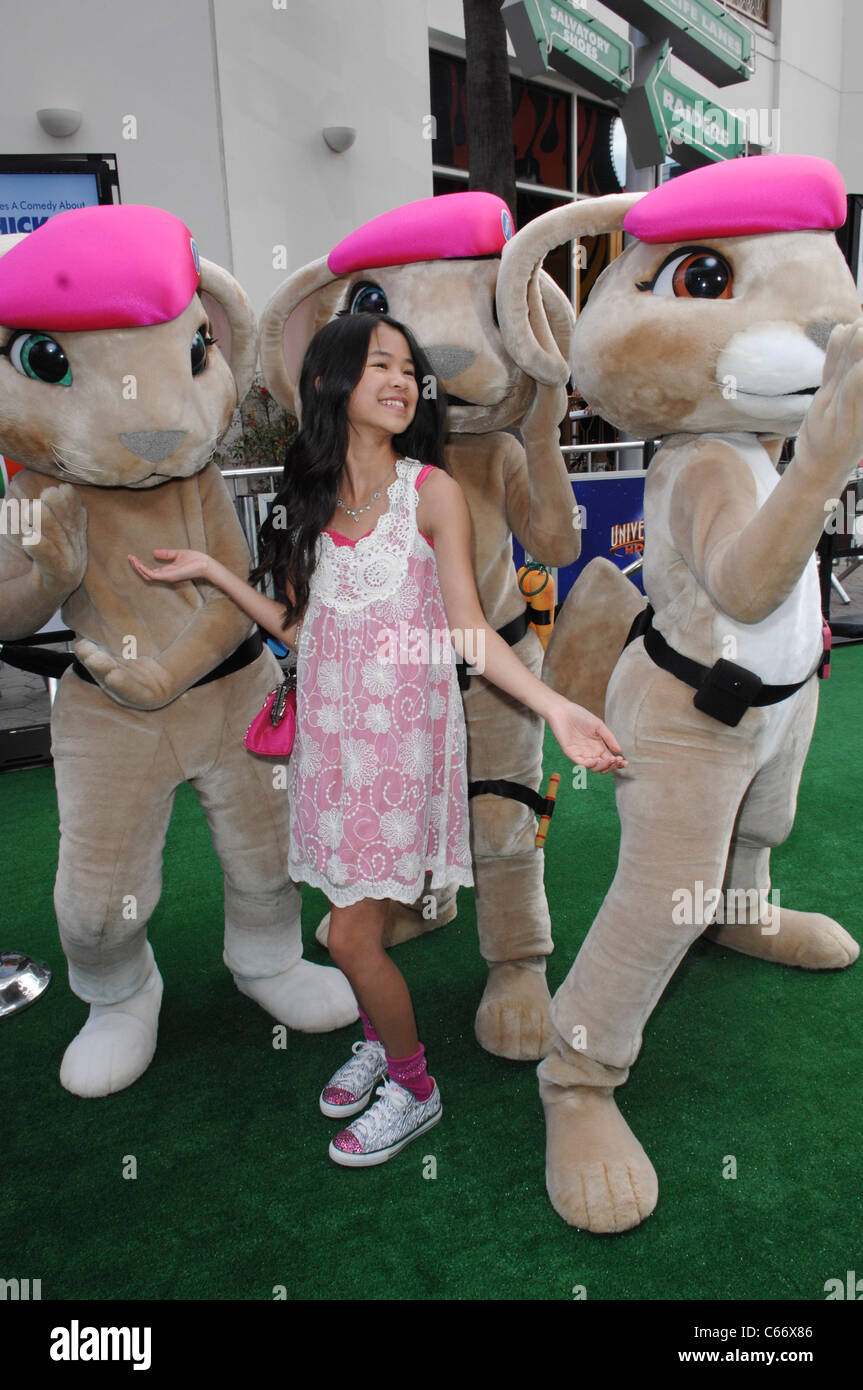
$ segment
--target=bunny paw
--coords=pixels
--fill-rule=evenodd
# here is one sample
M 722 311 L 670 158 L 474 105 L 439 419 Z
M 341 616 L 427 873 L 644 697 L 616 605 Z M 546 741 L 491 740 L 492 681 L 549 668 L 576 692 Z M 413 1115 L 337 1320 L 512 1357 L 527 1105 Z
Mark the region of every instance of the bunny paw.
M 556 1037 L 549 1013 L 551 1001 L 545 976 L 544 961 L 540 969 L 526 961 L 490 965 L 488 982 L 475 1019 L 475 1035 L 481 1046 L 494 1055 L 513 1060 L 538 1061 L 548 1053 Z
M 389 949 L 450 923 L 457 916 L 456 890 L 450 885 L 435 892 L 424 895 L 416 906 L 389 900 L 382 940 L 384 949 Z M 331 915 L 327 913 L 316 928 L 315 937 L 320 945 L 327 947 Z M 434 913 L 426 916 L 427 898 L 434 898 Z
M 842 926 L 823 914 L 802 912 L 770 905 L 763 923 L 726 923 L 708 928 L 705 935 L 709 940 L 741 953 L 764 960 L 812 970 L 847 968 L 859 957 L 859 945 Z
M 654 1168 L 644 1150 L 619 1111 L 607 1088 L 567 1087 L 542 1082 L 541 1087 L 547 1127 L 546 1186 L 553 1207 L 568 1225 L 600 1234 L 620 1233 L 639 1225 L 654 1211 L 658 1198 L 658 1182 Z
M 65 1089 L 76 1095 L 88 1098 L 100 1097 L 117 1092 L 131 1085 L 149 1066 L 156 1048 L 158 1021 L 163 989 L 161 976 L 155 966 L 145 985 L 130 998 L 114 1005 L 92 1005 L 87 1022 L 66 1050 L 61 1067 L 60 1080 Z
M 298 1031 L 315 1033 L 333 1031 L 356 1021 L 358 1017 L 357 1004 L 348 981 L 341 972 L 332 967 L 319 966 L 301 959 L 295 965 L 275 976 L 254 979 L 234 975 L 238 990 L 256 1002 L 269 1014 L 285 1025 Z

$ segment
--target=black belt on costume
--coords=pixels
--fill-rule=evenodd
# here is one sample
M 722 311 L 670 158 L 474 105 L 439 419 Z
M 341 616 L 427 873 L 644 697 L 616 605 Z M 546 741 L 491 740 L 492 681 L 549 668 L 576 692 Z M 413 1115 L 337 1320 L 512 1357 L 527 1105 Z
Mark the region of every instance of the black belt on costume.
M 501 637 L 508 645 L 513 646 L 526 634 L 531 624 L 531 614 L 532 610 L 526 607 L 516 618 L 497 630 L 497 635 Z M 459 686 L 463 691 L 468 689 L 471 676 L 474 672 L 463 660 L 455 662 Z M 546 621 L 545 615 L 539 615 Z
M 487 779 L 468 783 L 468 798 L 483 794 L 492 794 L 519 801 L 529 807 L 538 816 L 552 816 L 556 802 L 543 796 L 525 785 L 502 779 Z
M 526 805 L 538 816 L 551 816 L 556 803 L 542 796 L 531 788 L 519 783 L 503 779 L 487 779 L 468 782 L 468 798 L 484 794 L 491 794 L 518 801 Z M 533 621 L 549 622 L 550 618 L 546 613 L 536 614 L 534 610 L 528 606 L 513 620 L 497 630 L 497 634 L 510 646 L 514 646 L 528 631 Z M 472 670 L 461 660 L 457 665 L 458 682 L 462 690 L 468 689 Z
M 730 727 L 736 726 L 748 708 L 768 706 L 785 700 L 805 685 L 814 671 L 802 681 L 786 685 L 767 685 L 758 675 L 722 657 L 711 668 L 684 656 L 672 648 L 653 626 L 654 611 L 649 603 L 636 617 L 631 627 L 624 647 L 641 635 L 647 653 L 655 664 L 697 690 L 693 702 L 696 708 Z
M 193 689 L 233 673 L 250 664 L 260 655 L 263 649 L 263 644 L 260 632 L 256 630 L 227 658 L 215 668 L 188 688 Z M 76 659 L 72 663 L 72 669 L 78 677 L 92 684 L 99 684 L 83 664 Z

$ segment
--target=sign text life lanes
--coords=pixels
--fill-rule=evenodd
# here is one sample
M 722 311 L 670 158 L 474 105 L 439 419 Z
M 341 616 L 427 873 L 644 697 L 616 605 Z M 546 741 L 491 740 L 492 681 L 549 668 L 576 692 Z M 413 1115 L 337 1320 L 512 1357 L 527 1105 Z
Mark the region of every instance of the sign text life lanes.
M 749 79 L 752 74 L 752 33 L 742 21 L 734 18 L 715 0 L 604 0 L 608 7 L 654 41 L 668 40 L 675 55 L 716 85 L 722 87 Z

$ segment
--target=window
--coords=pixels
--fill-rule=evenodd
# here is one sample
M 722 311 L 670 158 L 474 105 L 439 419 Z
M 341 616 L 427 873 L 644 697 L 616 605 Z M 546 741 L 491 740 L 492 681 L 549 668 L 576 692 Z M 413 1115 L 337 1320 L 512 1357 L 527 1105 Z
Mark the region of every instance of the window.
M 569 94 L 512 76 L 511 82 L 517 203 L 514 213 L 517 227 L 543 213 L 572 200 L 572 99 Z M 466 60 L 434 51 L 430 53 L 431 101 L 436 137 L 433 142 L 434 194 L 440 194 L 466 190 L 469 164 L 469 148 L 465 92 Z M 568 248 L 563 246 L 550 254 L 544 266 L 568 296 L 573 289 Z

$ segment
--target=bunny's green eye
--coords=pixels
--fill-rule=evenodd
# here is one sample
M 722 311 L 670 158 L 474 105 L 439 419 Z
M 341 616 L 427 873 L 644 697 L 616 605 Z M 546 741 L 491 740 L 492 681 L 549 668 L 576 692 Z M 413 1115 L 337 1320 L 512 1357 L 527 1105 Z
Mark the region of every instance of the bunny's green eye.
M 387 314 L 389 310 L 387 296 L 381 287 L 371 282 L 361 282 L 352 289 L 349 308 L 350 314 L 369 313 L 376 313 Z
M 72 384 L 71 368 L 67 356 L 59 343 L 45 333 L 24 331 L 16 335 L 10 343 L 7 350 L 10 361 L 18 372 L 32 379 L 46 383 L 67 386 Z

